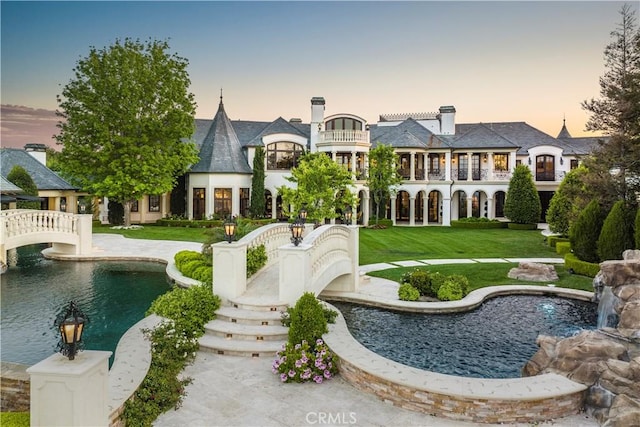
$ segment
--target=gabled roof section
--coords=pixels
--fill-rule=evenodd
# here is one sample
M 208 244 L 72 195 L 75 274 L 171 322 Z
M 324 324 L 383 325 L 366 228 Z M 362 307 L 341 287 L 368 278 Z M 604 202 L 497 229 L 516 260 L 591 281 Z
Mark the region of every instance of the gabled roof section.
M 421 149 L 436 148 L 440 147 L 449 148 L 447 142 L 440 136 L 434 134 L 423 126 L 419 124 L 416 120 L 410 118 L 395 126 L 370 126 L 372 149 L 379 143 L 392 146 L 395 148 L 417 148 Z
M 464 127 L 464 132 L 458 135 L 449 137 L 452 145 L 455 148 L 470 148 L 487 149 L 491 148 L 512 149 L 517 148 L 517 145 L 502 136 L 491 128 L 481 123 Z
M 18 149 L 2 148 L 0 151 L 0 173 L 5 179 L 14 167 L 18 165 L 24 168 L 28 172 L 35 184 L 38 190 L 78 190 L 78 188 L 69 183 L 32 156 L 24 150 Z
M 263 137 L 268 135 L 275 134 L 281 134 L 279 133 L 297 135 L 308 139 L 309 135 L 302 132 L 296 127 L 292 124 L 281 117 L 272 122 L 246 144 L 248 146 L 259 146 L 263 145 L 262 140 Z
M 191 168 L 190 172 L 197 173 L 230 173 L 251 174 L 252 172 L 242 152 L 242 148 L 234 129 L 225 111 L 221 96 L 218 110 L 200 147 L 199 162 Z

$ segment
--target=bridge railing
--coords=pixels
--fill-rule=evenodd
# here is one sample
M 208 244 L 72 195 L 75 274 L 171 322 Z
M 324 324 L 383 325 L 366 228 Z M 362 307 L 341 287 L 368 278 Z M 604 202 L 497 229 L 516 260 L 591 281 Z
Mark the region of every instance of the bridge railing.
M 246 261 L 247 249 L 264 244 L 268 257 L 266 267 L 279 262 L 279 247 L 290 243 L 291 233 L 288 223 L 275 223 L 263 226 L 248 234 L 236 242 L 220 242 L 213 245 L 213 282 L 214 292 L 222 298 L 228 300 L 242 295 L 246 290 L 248 281 L 246 277 Z M 305 234 L 312 229 L 313 225 L 306 225 Z
M 358 262 L 359 258 L 358 243 L 358 226 L 330 225 L 320 227 L 310 233 L 299 246 L 286 245 L 279 248 L 279 299 L 283 302 L 293 305 L 304 292 L 312 292 L 317 295 L 325 288 L 333 290 L 348 291 L 356 291 L 358 283 Z
M 40 243 L 53 243 L 52 252 L 64 255 L 77 255 L 90 253 L 92 249 L 92 215 L 76 214 L 57 211 L 35 210 L 4 210 L 0 216 L 0 261 L 6 262 L 6 251 L 21 246 Z

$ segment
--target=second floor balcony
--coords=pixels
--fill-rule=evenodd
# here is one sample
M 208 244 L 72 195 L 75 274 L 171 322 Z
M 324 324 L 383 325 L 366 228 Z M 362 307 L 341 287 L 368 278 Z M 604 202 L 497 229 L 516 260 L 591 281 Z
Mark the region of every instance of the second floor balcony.
M 331 145 L 332 144 L 340 145 L 351 144 L 358 145 L 365 144 L 369 144 L 369 131 L 363 130 L 327 130 L 325 131 L 321 131 L 319 135 L 319 144 Z

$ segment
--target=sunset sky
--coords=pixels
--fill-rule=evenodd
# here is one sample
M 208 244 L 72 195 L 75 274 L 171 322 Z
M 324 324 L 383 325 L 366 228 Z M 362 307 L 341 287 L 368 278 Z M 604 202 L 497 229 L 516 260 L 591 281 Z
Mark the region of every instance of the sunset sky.
M 1 2 L 1 68 L 2 146 L 8 146 L 19 133 L 39 143 L 36 122 L 45 113 L 37 110 L 56 110 L 56 96 L 72 76 L 72 70 L 78 59 L 87 55 L 90 45 L 99 48 L 111 45 L 117 38 L 168 39 L 172 51 L 187 59 L 199 119 L 214 117 L 222 87 L 226 111 L 231 119 L 272 121 L 278 117 L 310 119 L 310 98 L 322 95 L 326 100 L 326 115 L 348 111 L 375 123 L 381 113 L 435 112 L 441 105 L 455 105 L 457 123 L 524 121 L 556 137 L 565 116 L 572 136 L 583 136 L 588 114 L 579 106 L 583 100 L 600 97 L 598 79 L 605 73 L 603 51 L 620 20 L 621 2 L 166 2 Z M 48 115 L 49 127 L 56 117 Z

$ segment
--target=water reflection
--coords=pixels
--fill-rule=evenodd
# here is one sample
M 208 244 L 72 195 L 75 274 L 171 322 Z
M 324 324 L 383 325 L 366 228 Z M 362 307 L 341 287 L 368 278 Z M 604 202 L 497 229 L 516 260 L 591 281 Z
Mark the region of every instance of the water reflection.
M 1 359 L 5 361 L 32 365 L 54 353 L 58 337 L 53 325 L 56 315 L 73 299 L 89 318 L 83 337 L 86 349 L 114 351 L 119 339 L 133 324 L 142 319 L 151 302 L 159 295 L 167 291 L 170 287 L 166 279 L 165 266 L 157 263 L 133 262 L 73 262 L 48 260 L 41 257 L 42 244 L 18 248 L 16 265 L 0 276 L 2 282 L 1 291 L 0 333 L 2 338 Z

